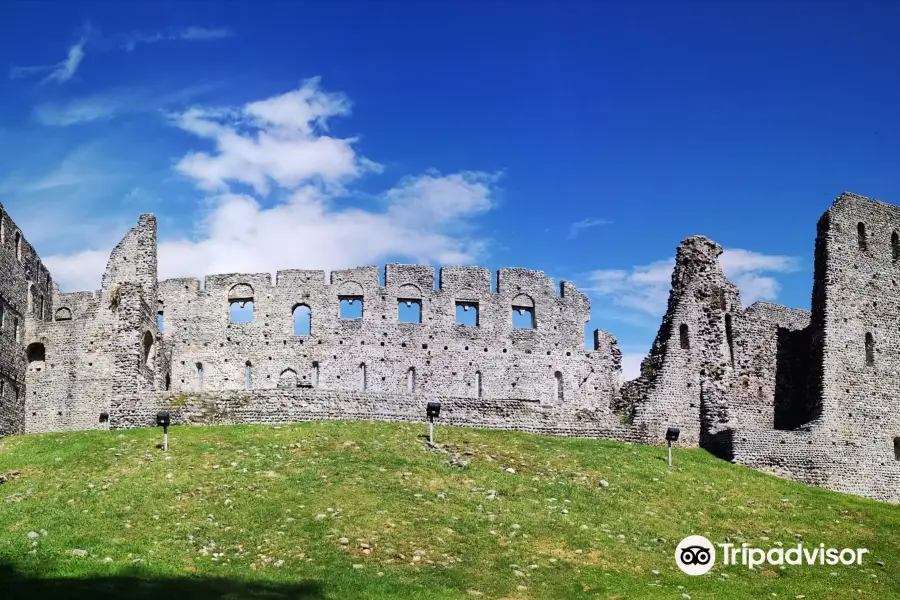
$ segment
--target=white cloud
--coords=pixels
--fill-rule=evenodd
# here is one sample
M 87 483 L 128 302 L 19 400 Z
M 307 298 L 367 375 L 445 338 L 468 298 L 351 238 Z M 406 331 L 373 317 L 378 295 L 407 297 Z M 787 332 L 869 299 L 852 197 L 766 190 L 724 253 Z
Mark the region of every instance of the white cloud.
M 355 138 L 342 139 L 325 135 L 329 117 L 349 115 L 350 103 L 343 94 L 325 92 L 319 88 L 319 78 L 314 78 L 304 82 L 298 90 L 257 102 L 252 102 L 236 110 L 194 108 L 173 118 L 174 123 L 187 132 L 214 141 L 216 153 L 192 152 L 181 159 L 176 168 L 182 173 L 193 179 L 201 189 L 209 191 L 228 191 L 228 181 L 250 185 L 258 195 L 269 194 L 271 183 L 290 189 L 314 180 L 333 186 L 355 178 L 368 171 L 380 171 L 380 165 L 358 155 L 354 149 Z
M 69 49 L 66 58 L 57 64 L 51 65 L 20 67 L 12 67 L 9 72 L 9 77 L 13 79 L 26 77 L 38 73 L 50 71 L 49 75 L 41 83 L 53 80 L 62 83 L 69 80 L 74 76 L 80 65 L 84 57 L 85 53 L 84 49 L 88 37 L 86 33 L 74 44 Z
M 570 225 L 570 229 L 569 238 L 575 238 L 582 231 L 586 229 L 598 226 L 610 224 L 609 220 L 597 218 L 586 218 L 579 221 L 575 222 Z
M 670 258 L 624 270 L 596 270 L 587 275 L 586 290 L 596 296 L 610 299 L 615 305 L 655 316 L 661 316 L 666 309 L 675 259 Z M 725 249 L 720 257 L 720 263 L 725 274 L 740 290 L 742 303 L 747 306 L 758 300 L 775 300 L 780 290 L 780 283 L 769 273 L 785 273 L 795 271 L 798 267 L 798 260 L 793 257 L 763 254 L 741 249 Z
M 63 127 L 98 121 L 108 120 L 121 115 L 162 110 L 176 104 L 181 104 L 215 89 L 220 85 L 215 83 L 200 83 L 179 89 L 167 89 L 157 86 L 115 88 L 63 102 L 50 102 L 37 105 L 33 111 L 33 116 L 41 125 Z
M 327 136 L 327 119 L 350 113 L 350 102 L 342 95 L 322 92 L 313 78 L 294 91 L 234 109 L 194 108 L 174 117 L 173 122 L 184 130 L 215 144 L 215 152 L 189 152 L 175 167 L 194 181 L 200 189 L 216 191 L 203 201 L 204 211 L 191 237 L 171 239 L 162 228 L 159 252 L 160 278 L 235 272 L 270 272 L 288 268 L 335 269 L 378 263 L 391 259 L 422 263 L 469 264 L 485 254 L 488 242 L 473 235 L 472 219 L 494 208 L 501 174 L 472 171 L 444 174 L 434 171 L 402 178 L 394 187 L 369 199 L 367 203 L 347 203 L 346 185 L 378 165 L 356 154 L 352 140 Z M 48 257 L 45 261 L 64 290 L 97 288 L 110 250 L 105 246 L 73 254 Z M 249 184 L 255 195 L 229 189 L 231 183 Z M 280 189 L 274 200 L 261 201 L 273 185 Z
M 231 37 L 235 34 L 228 28 L 211 28 L 191 26 L 178 30 L 171 30 L 164 32 L 143 33 L 137 32 L 124 36 L 123 48 L 129 52 L 134 50 L 139 44 L 152 44 L 165 41 L 213 41 Z

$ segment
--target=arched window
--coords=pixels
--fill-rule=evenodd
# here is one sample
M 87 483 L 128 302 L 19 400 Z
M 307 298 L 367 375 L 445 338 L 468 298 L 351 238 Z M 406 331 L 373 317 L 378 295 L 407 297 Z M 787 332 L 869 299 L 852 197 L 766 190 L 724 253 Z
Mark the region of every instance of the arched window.
M 415 383 L 416 385 L 415 376 L 415 367 L 409 367 L 407 375 L 407 390 L 410 394 L 415 392 Z
M 559 370 L 554 373 L 554 397 L 556 401 L 561 402 L 563 401 L 564 397 L 562 374 Z
M 679 328 L 680 347 L 685 350 L 690 349 L 690 345 L 688 325 L 683 323 L 682 323 Z
M 204 382 L 203 380 L 204 376 L 204 372 L 202 363 L 196 363 L 196 371 L 197 391 L 203 391 L 203 386 Z
M 252 363 L 248 360 L 245 364 L 245 389 L 249 390 L 252 386 Z
M 311 335 L 311 308 L 303 303 L 294 307 L 293 312 L 293 332 L 295 336 L 307 336 Z
M 892 256 L 893 261 L 900 260 L 900 236 L 897 231 L 893 231 L 891 238 Z
M 154 365 L 154 339 L 151 332 L 146 331 L 143 337 L 143 361 L 146 366 L 152 369 Z
M 15 241 L 16 258 L 21 261 L 22 259 L 22 240 L 21 233 L 17 230 L 14 237 Z
M 360 390 L 365 391 L 367 386 L 366 367 L 365 363 L 361 363 L 359 367 L 360 375 Z
M 482 397 L 482 374 L 480 371 L 476 371 L 475 376 L 475 381 L 477 389 L 477 397 L 480 398 Z
M 859 249 L 863 251 L 867 250 L 867 236 L 865 224 L 860 221 L 857 226 L 858 241 L 858 245 Z
M 62 307 L 57 310 L 55 314 L 55 321 L 68 321 L 72 319 L 72 310 L 66 307 Z
M 529 296 L 525 294 L 520 294 L 513 299 L 512 304 L 512 318 L 513 328 L 518 329 L 534 329 L 536 326 L 535 313 L 535 305 L 533 299 Z
M 405 323 L 422 323 L 422 307 L 420 299 L 402 299 L 398 299 L 398 322 Z
M 296 371 L 292 369 L 285 369 L 280 375 L 278 385 L 279 388 L 298 388 L 298 380 Z
M 730 314 L 725 314 L 725 326 L 726 340 L 728 345 L 731 365 L 734 366 L 734 345 L 732 323 L 732 318 Z
M 865 337 L 865 354 L 866 366 L 874 366 L 874 338 L 870 332 L 866 332 Z
M 228 295 L 230 320 L 233 323 L 246 323 L 254 321 L 254 291 L 251 285 L 244 283 L 234 285 L 230 290 Z

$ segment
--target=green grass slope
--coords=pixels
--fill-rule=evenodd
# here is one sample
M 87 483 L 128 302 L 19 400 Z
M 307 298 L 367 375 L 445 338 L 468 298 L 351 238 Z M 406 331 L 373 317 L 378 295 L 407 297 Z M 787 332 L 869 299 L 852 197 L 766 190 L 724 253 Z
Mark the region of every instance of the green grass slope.
M 900 598 L 900 507 L 808 487 L 721 461 L 700 450 L 675 450 L 675 469 L 666 468 L 666 448 L 461 428 L 437 427 L 437 440 L 449 453 L 434 452 L 423 441 L 426 425 L 322 422 L 285 426 L 173 427 L 167 454 L 157 448 L 161 429 L 16 436 L 0 440 L 0 474 L 20 472 L 0 487 L 0 598 L 294 598 L 503 599 L 626 598 L 717 599 L 740 598 Z M 716 565 L 709 574 L 691 578 L 674 564 L 675 545 L 689 534 L 770 548 L 779 544 L 869 548 L 862 566 L 793 566 L 756 568 Z

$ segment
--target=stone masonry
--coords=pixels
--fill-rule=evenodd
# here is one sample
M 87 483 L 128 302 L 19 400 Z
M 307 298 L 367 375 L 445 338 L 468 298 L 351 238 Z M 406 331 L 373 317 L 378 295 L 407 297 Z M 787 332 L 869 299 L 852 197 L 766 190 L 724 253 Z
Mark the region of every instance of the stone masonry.
M 730 460 L 812 484 L 892 502 L 900 502 L 900 412 L 893 392 L 900 382 L 900 301 L 893 301 L 900 278 L 900 207 L 846 193 L 837 198 L 818 224 L 811 312 L 760 302 L 743 309 L 738 291 L 720 269 L 721 246 L 702 236 L 687 237 L 678 247 L 668 307 L 639 377 L 620 386 L 621 354 L 614 336 L 596 329 L 591 350 L 585 350 L 584 327 L 590 316 L 589 300 L 568 281 L 558 287 L 541 272 L 509 267 L 493 273 L 480 267 L 442 267 L 437 276 L 431 266 L 391 264 L 330 272 L 291 270 L 270 274 L 231 274 L 157 281 L 156 217 L 145 214 L 112 252 L 99 291 L 62 294 L 21 232 L 0 205 L 0 434 L 152 426 L 158 410 L 169 410 L 175 424 L 277 423 L 321 419 L 423 421 L 426 401 L 442 401 L 442 424 L 510 429 L 549 434 L 661 443 L 667 426 L 681 428 L 680 445 L 702 446 Z

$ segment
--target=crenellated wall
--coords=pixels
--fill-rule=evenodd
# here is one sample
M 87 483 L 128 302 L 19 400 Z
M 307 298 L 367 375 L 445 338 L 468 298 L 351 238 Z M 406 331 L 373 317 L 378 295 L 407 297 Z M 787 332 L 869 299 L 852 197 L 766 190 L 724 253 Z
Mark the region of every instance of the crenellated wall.
M 568 281 L 557 286 L 543 272 L 509 267 L 493 273 L 481 267 L 442 267 L 437 276 L 432 266 L 391 264 L 334 271 L 286 270 L 275 274 L 227 274 L 158 282 L 156 217 L 144 215 L 112 252 L 99 291 L 61 294 L 22 233 L 0 208 L 0 434 L 152 425 L 156 410 L 169 410 L 178 424 L 269 423 L 339 418 L 421 422 L 426 401 L 442 400 L 441 423 L 661 443 L 668 426 L 681 428 L 680 445 L 702 445 L 728 459 L 804 482 L 900 503 L 900 412 L 896 398 L 900 373 L 900 207 L 843 193 L 818 222 L 811 312 L 758 301 L 747 308 L 719 264 L 722 247 L 701 235 L 688 237 L 678 246 L 667 309 L 639 377 L 619 387 L 622 355 L 611 333 L 594 330 L 592 350 L 584 350 L 584 327 L 590 316 L 589 300 Z
M 616 391 L 621 359 L 614 337 L 605 332 L 595 332 L 595 351 L 584 350 L 584 327 L 589 318 L 589 300 L 567 281 L 557 288 L 542 272 L 519 269 L 498 270 L 496 292 L 491 290 L 490 271 L 477 267 L 442 267 L 437 288 L 432 266 L 389 264 L 384 268 L 384 286 L 380 284 L 377 266 L 334 271 L 326 284 L 324 271 L 279 271 L 274 285 L 269 274 L 236 274 L 208 276 L 201 291 L 199 279 L 177 279 L 160 282 L 160 304 L 164 322 L 164 337 L 172 355 L 170 391 L 214 391 L 292 387 L 383 393 L 414 393 L 490 399 L 507 399 L 571 407 L 589 407 L 607 412 Z M 311 326 L 307 335 L 295 335 L 294 312 L 301 305 L 309 310 Z M 230 318 L 230 304 L 252 302 L 252 321 L 237 323 Z M 341 318 L 341 300 L 363 303 L 361 318 Z M 419 305 L 419 322 L 400 322 L 399 305 Z M 521 309 L 525 318 L 532 314 L 533 329 L 514 329 L 513 314 Z M 458 305 L 478 315 L 471 325 L 457 324 Z

